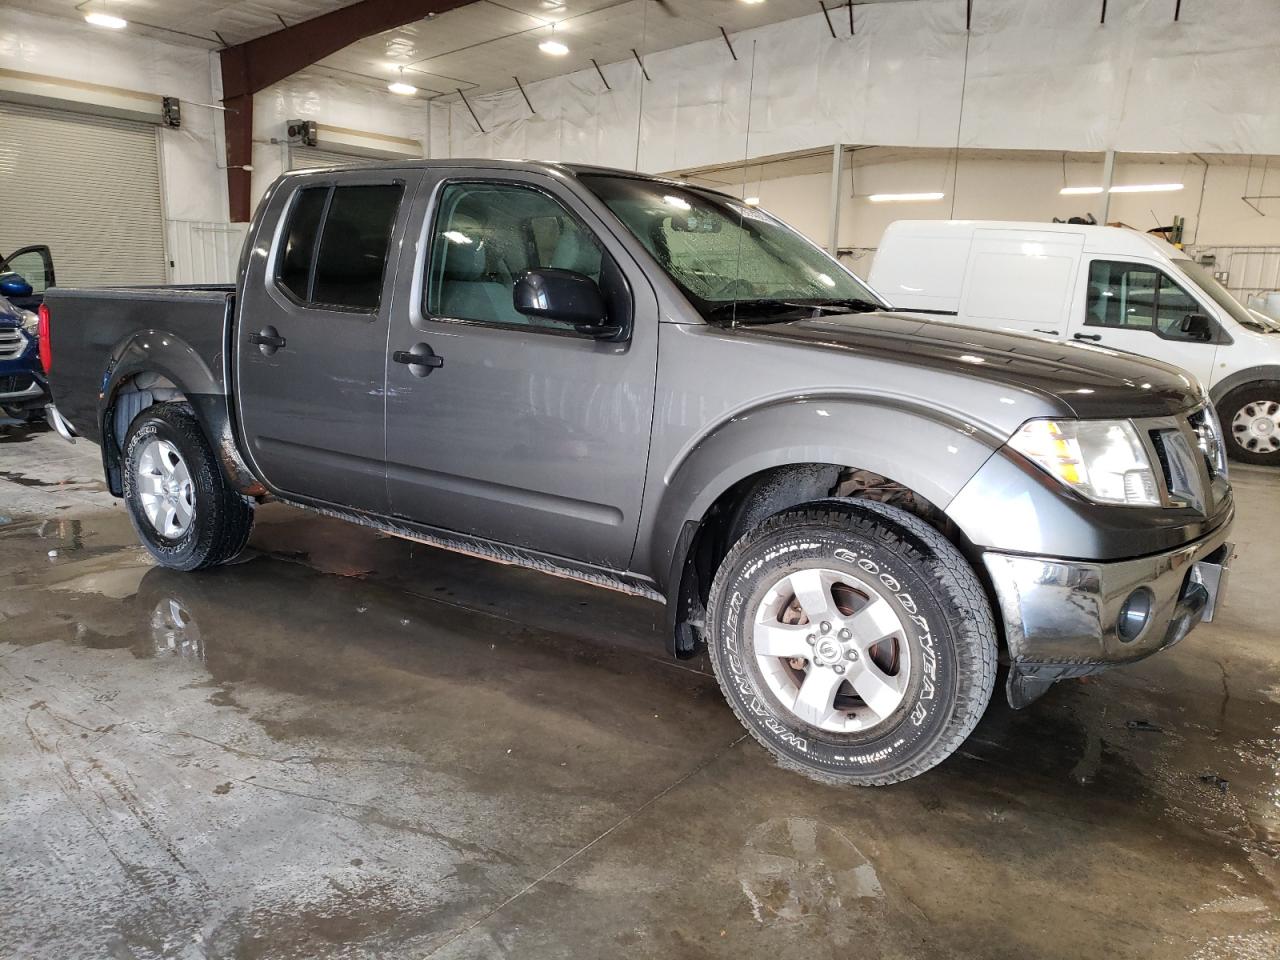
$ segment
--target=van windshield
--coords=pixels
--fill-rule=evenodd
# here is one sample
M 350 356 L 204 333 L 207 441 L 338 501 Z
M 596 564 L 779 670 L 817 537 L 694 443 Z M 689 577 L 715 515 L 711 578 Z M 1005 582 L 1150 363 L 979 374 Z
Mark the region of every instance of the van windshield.
M 842 265 L 792 229 L 752 205 L 712 192 L 674 184 L 616 175 L 581 174 L 580 181 L 607 205 L 671 278 L 706 320 L 727 325 L 782 322 L 830 313 L 866 312 L 885 308 L 885 304 Z
M 1226 312 L 1241 325 L 1259 332 L 1280 332 L 1280 323 L 1265 315 L 1247 308 L 1234 298 L 1226 288 L 1203 266 L 1195 261 L 1179 259 L 1173 262 L 1185 273 Z

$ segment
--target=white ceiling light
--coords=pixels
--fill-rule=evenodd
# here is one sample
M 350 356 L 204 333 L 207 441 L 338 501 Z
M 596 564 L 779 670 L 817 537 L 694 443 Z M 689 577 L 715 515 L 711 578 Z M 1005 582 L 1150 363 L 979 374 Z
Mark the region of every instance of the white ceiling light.
M 749 196 L 744 199 L 744 203 L 749 206 L 758 206 L 760 202 L 759 197 L 753 196 Z
M 543 40 L 539 45 L 539 49 L 544 53 L 555 56 L 561 56 L 565 55 L 569 52 L 569 48 L 565 44 L 553 39 Z
M 1162 184 L 1128 185 L 1111 186 L 1110 193 L 1134 193 L 1157 192 L 1169 192 L 1178 191 L 1184 189 L 1184 185 L 1180 183 L 1166 183 Z
M 941 192 L 924 192 L 920 193 L 903 193 L 875 194 L 869 195 L 867 199 L 872 203 L 891 202 L 911 202 L 934 201 L 943 199 L 945 194 Z
M 765 0 L 741 0 L 744 4 L 753 5 L 759 4 L 765 2 Z
M 89 24 L 100 27 L 111 29 L 121 29 L 127 26 L 127 21 L 119 17 L 103 12 L 90 12 L 85 14 L 85 19 Z
M 404 81 L 403 74 L 403 66 L 400 70 L 399 79 L 388 84 L 388 90 L 395 94 L 409 96 L 416 94 L 418 92 L 416 87 Z
M 1107 192 L 1116 193 L 1174 192 L 1184 189 L 1184 185 L 1179 183 L 1160 184 L 1114 185 Z M 1080 186 L 1076 187 L 1065 187 L 1060 190 L 1060 195 L 1092 195 L 1101 194 L 1104 189 L 1100 186 Z

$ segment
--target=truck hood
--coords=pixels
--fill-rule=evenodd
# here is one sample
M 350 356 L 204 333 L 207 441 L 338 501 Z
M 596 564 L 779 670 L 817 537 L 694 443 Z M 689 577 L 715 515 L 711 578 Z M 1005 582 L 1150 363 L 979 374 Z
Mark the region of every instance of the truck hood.
M 738 328 L 747 337 L 804 344 L 815 349 L 853 352 L 911 366 L 942 370 L 991 383 L 1004 384 L 1060 401 L 1076 418 L 1101 418 L 1163 416 L 1183 412 L 1201 402 L 1196 378 L 1174 366 L 1122 352 L 1076 343 L 970 327 L 903 314 L 860 313 Z

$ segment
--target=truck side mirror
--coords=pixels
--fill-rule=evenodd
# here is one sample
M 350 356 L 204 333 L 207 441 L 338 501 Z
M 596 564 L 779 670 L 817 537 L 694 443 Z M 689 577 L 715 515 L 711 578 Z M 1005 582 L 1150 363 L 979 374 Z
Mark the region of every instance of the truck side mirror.
M 1213 340 L 1213 322 L 1206 314 L 1192 313 L 1184 316 L 1179 328 L 1182 335 L 1189 340 L 1207 342 Z
M 618 336 L 620 328 L 609 321 L 603 296 L 597 283 L 585 275 L 572 271 L 554 268 L 540 268 L 527 271 L 518 278 L 513 288 L 513 306 L 521 314 L 570 324 L 580 334 L 602 339 Z

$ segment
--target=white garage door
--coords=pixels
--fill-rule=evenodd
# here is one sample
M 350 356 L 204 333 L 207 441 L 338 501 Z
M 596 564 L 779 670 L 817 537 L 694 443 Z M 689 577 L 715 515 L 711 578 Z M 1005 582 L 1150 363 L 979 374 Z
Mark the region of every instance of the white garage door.
M 315 147 L 291 146 L 289 150 L 290 170 L 324 167 L 366 164 L 371 162 L 368 158 L 342 153 Z
M 0 254 L 33 244 L 47 244 L 52 250 L 59 285 L 150 284 L 166 282 L 164 233 L 156 127 L 147 124 L 0 102 Z

